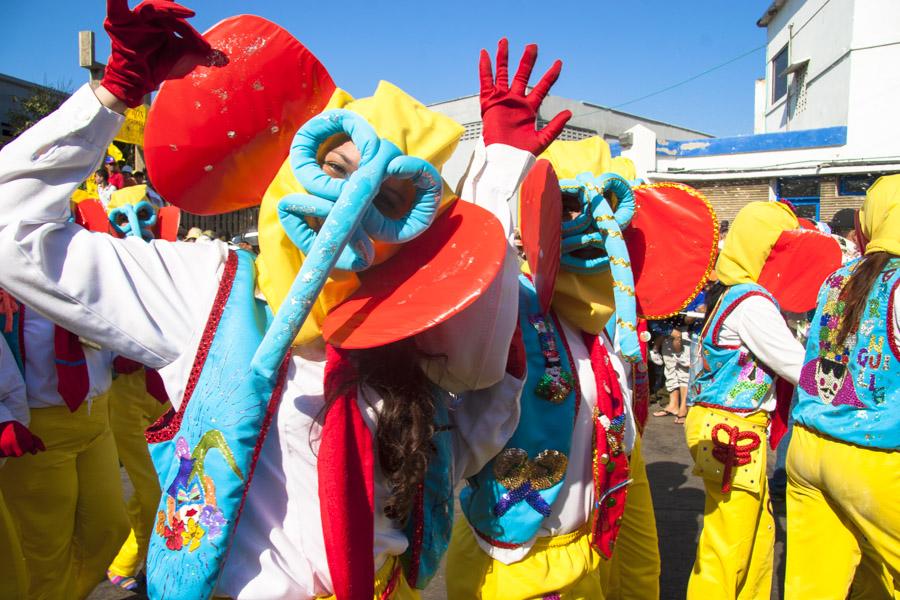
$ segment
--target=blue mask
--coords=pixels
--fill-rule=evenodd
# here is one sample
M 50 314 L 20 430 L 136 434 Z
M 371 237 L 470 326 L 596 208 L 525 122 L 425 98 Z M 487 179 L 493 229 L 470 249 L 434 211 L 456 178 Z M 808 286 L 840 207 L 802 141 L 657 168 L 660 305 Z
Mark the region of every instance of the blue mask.
M 109 216 L 110 223 L 116 232 L 126 237 L 131 236 L 140 237 L 148 241 L 154 239 L 152 228 L 157 223 L 157 210 L 148 201 L 143 200 L 135 204 L 126 204 L 110 211 Z

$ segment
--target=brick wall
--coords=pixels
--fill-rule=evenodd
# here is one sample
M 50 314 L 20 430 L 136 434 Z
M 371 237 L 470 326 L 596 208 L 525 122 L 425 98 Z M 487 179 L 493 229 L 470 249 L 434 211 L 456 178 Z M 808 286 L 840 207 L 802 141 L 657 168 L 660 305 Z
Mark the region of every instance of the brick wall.
M 733 220 L 740 208 L 752 201 L 769 201 L 769 179 L 740 179 L 738 180 L 726 180 L 699 182 L 700 181 L 688 182 L 688 185 L 700 191 L 712 204 L 719 220 Z
M 865 197 L 853 195 L 839 195 L 838 180 L 838 176 L 823 176 L 820 180 L 820 220 L 827 222 L 831 220 L 835 213 L 840 210 L 847 208 L 855 210 L 860 207 Z

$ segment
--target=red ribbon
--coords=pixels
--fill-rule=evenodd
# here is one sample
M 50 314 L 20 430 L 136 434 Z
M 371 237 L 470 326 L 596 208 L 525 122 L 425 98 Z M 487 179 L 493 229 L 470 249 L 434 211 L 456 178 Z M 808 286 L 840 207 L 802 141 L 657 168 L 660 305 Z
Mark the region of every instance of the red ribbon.
M 751 452 L 759 448 L 761 444 L 760 436 L 751 430 L 740 431 L 737 426 L 732 427 L 724 423 L 718 423 L 713 428 L 711 434 L 713 443 L 712 456 L 724 464 L 722 488 L 722 493 L 729 493 L 731 489 L 732 470 L 736 466 L 743 466 L 749 464 L 752 459 Z M 719 431 L 724 431 L 728 436 L 728 442 L 723 442 L 719 436 Z M 748 443 L 741 444 L 744 440 Z

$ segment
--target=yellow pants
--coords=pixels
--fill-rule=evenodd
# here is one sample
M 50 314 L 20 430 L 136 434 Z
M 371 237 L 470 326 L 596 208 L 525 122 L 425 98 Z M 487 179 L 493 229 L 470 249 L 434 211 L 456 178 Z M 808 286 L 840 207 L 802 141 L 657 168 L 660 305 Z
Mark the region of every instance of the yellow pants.
M 84 599 L 105 577 L 106 568 L 125 538 L 128 529 L 115 444 L 109 427 L 107 399 L 104 395 L 84 404 L 73 414 L 65 407 L 32 409 L 29 429 L 43 440 L 47 451 L 10 460 L 0 471 L 0 486 L 10 513 L 18 528 L 29 576 L 29 599 Z M 6 576 L 7 565 L 0 563 L 0 579 Z
M 773 564 L 775 531 L 765 473 L 765 451 L 766 437 L 764 432 L 759 435 L 761 444 L 756 458 L 761 461 L 761 476 L 754 480 L 758 488 L 755 492 L 734 488 L 727 494 L 722 493 L 722 476 L 704 477 L 706 495 L 703 527 L 698 541 L 697 552 L 686 596 L 688 600 L 746 600 L 770 598 Z M 711 451 L 710 423 L 723 422 L 744 431 L 764 427 L 768 419 L 767 415 L 759 413 L 746 418 L 731 413 L 694 405 L 689 411 L 685 425 L 687 442 L 695 464 L 705 459 L 705 454 Z
M 376 574 L 374 600 L 419 600 L 420 595 L 419 591 L 410 587 L 403 573 L 402 569 L 399 569 L 398 559 L 394 557 L 385 562 Z M 385 595 L 386 589 L 391 580 L 395 575 L 395 570 L 397 570 L 393 591 L 390 595 Z M 324 600 L 333 600 L 335 596 L 329 596 Z
M 18 531 L 6 507 L 2 494 L 0 492 L 0 598 L 7 599 L 22 598 L 26 597 L 28 585 L 26 565 L 21 548 Z
M 600 571 L 606 600 L 650 600 L 659 598 L 660 557 L 655 517 L 651 494 L 641 447 L 641 441 L 638 437 L 629 460 L 632 482 L 628 487 L 625 510 L 612 558 L 601 562 Z
M 565 600 L 604 600 L 604 594 L 599 568 L 601 558 L 591 547 L 587 527 L 573 533 L 549 538 L 539 538 L 525 558 L 518 562 L 508 565 L 493 559 L 478 546 L 473 532 L 464 518 L 459 518 L 455 524 L 447 559 L 446 581 L 449 600 L 538 600 L 549 597 Z
M 788 543 L 785 590 L 787 600 L 813 598 L 824 600 L 846 598 L 860 562 L 869 575 L 857 579 L 853 597 L 865 591 L 869 598 L 891 598 L 896 595 L 889 581 L 900 583 L 900 452 L 867 449 L 831 439 L 799 426 L 795 426 L 787 458 L 788 482 L 787 500 L 788 522 Z
M 169 404 L 162 405 L 146 391 L 144 371 L 142 369 L 132 374 L 120 375 L 114 380 L 109 393 L 109 419 L 119 458 L 126 471 L 135 491 L 125 507 L 132 531 L 109 567 L 110 574 L 131 578 L 137 574 L 146 556 L 148 546 L 155 522 L 157 508 L 161 493 L 156 472 L 152 463 L 144 434 L 144 430 L 161 416 L 169 408 Z

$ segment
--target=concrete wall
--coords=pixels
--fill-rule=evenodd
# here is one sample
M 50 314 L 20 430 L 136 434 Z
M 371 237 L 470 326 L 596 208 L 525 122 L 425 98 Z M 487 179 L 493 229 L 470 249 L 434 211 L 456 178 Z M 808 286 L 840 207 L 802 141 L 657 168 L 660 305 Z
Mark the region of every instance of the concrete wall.
M 765 127 L 767 132 L 816 128 L 847 124 L 850 73 L 848 61 L 853 35 L 854 0 L 789 0 L 768 25 L 768 38 L 766 56 L 766 97 L 767 105 Z M 791 96 L 804 93 L 789 86 L 789 94 L 772 103 L 773 74 L 772 60 L 790 41 L 789 62 L 795 63 L 809 58 L 805 76 L 805 105 L 801 108 L 790 102 Z M 788 75 L 789 84 L 795 75 Z

